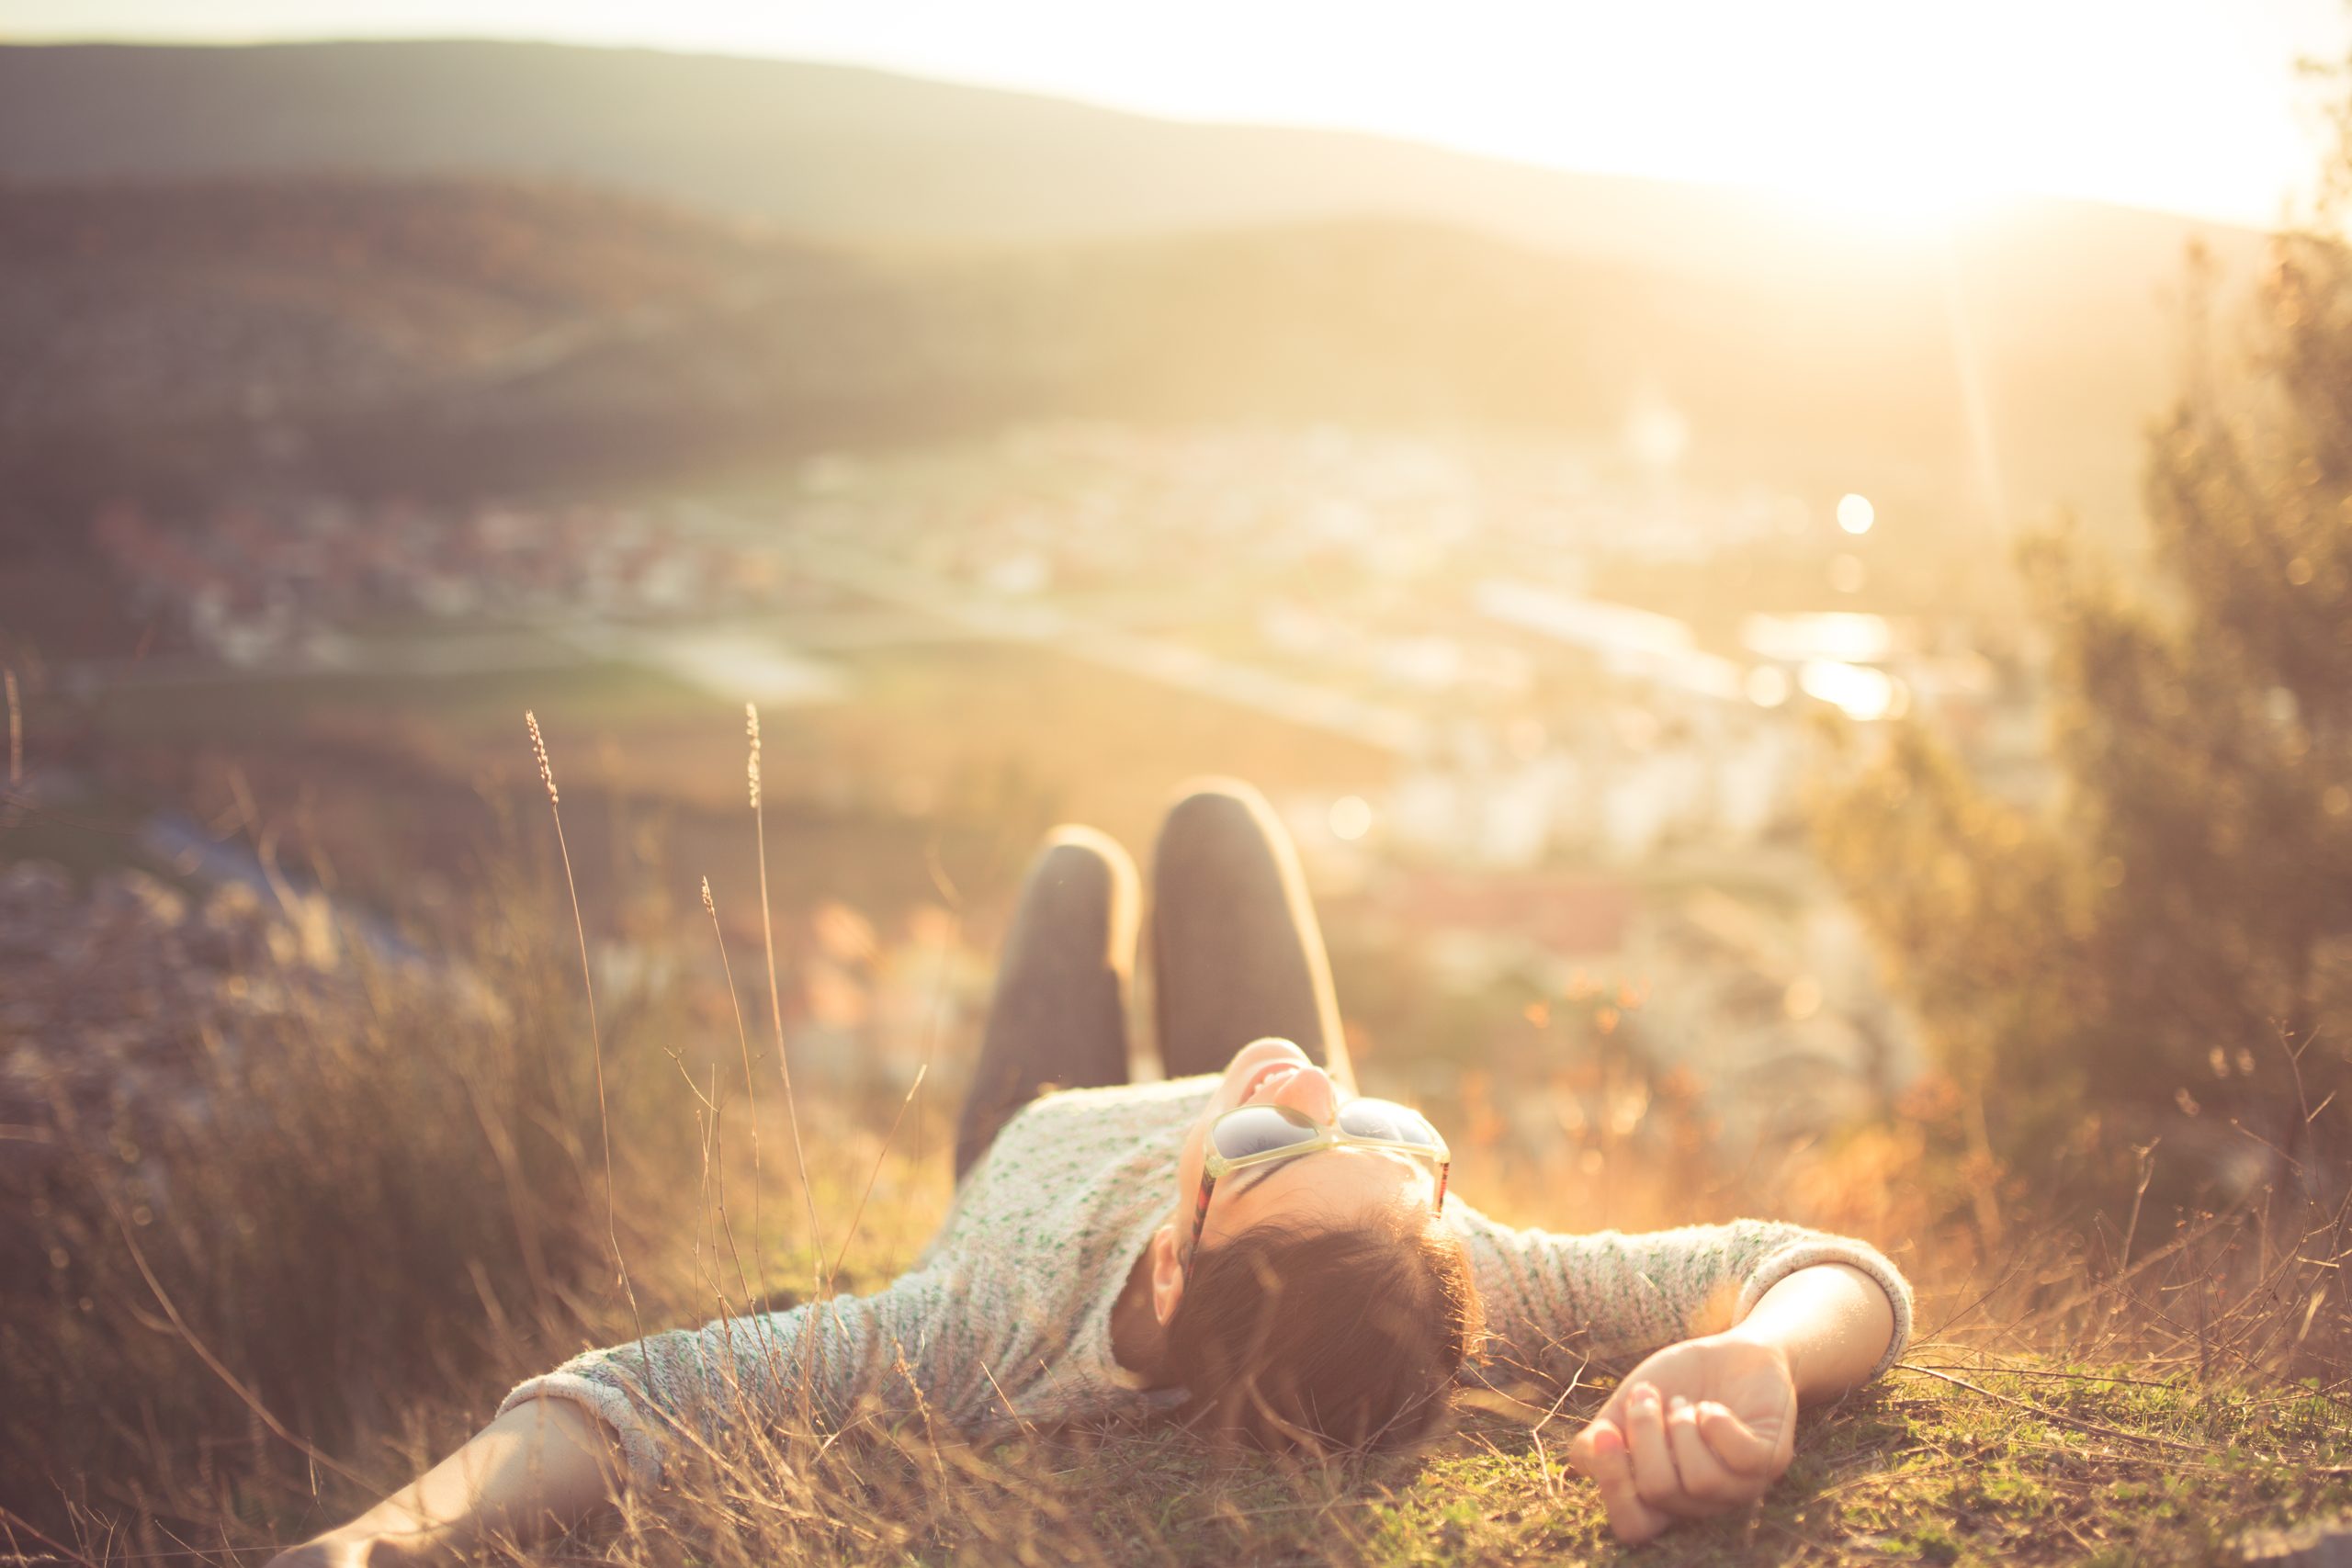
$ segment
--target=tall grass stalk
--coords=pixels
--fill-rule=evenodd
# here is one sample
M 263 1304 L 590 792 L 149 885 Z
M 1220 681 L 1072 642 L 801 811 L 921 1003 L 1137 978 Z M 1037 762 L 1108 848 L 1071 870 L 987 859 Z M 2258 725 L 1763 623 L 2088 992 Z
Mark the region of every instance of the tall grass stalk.
M 11 831 L 25 814 L 27 805 L 18 795 L 23 784 L 23 731 L 21 696 L 16 671 L 11 667 L 0 671 L 0 683 L 4 683 L 7 710 L 8 741 L 7 787 L 6 799 L 0 802 L 0 832 Z
M 17 674 L 12 668 L 0 672 L 0 682 L 4 680 L 8 728 L 8 783 L 12 788 L 21 784 L 23 773 L 23 739 L 21 702 Z
M 722 972 L 737 1032 L 745 1080 L 753 1176 L 752 1191 L 753 1270 L 759 1277 L 761 1291 L 765 1285 L 761 1194 L 765 1182 L 761 1155 L 756 1092 L 746 1029 L 723 931 L 717 916 L 708 876 L 701 877 L 700 892 L 703 905 L 711 921 L 722 966 Z M 755 1303 L 760 1292 L 743 1280 L 747 1303 Z M 740 1255 L 736 1258 L 739 1276 L 741 1272 Z M 712 1113 L 715 1118 L 718 1111 L 714 1104 Z M 731 1226 L 729 1240 L 732 1248 Z
M 614 1167 L 600 1030 L 595 1008 L 592 971 L 574 874 L 561 821 L 559 792 L 541 732 L 533 710 L 526 710 L 526 726 L 542 782 L 548 797 L 574 920 L 590 1026 L 604 1168 L 607 1245 L 640 1342 L 645 1337 L 634 1289 L 617 1236 Z M 648 1353 L 648 1379 L 650 1386 L 650 1364 Z
M 929 1072 L 929 1063 L 920 1066 L 882 1143 L 831 1269 L 832 1277 L 838 1278 L 865 1213 L 886 1157 L 894 1143 L 908 1109 L 912 1103 Z
M 762 785 L 762 740 L 756 704 L 745 703 L 748 751 L 747 773 L 750 806 L 754 817 L 765 962 L 775 1047 L 797 1168 L 808 1207 L 813 1275 L 820 1296 L 829 1292 L 813 1188 L 809 1179 L 784 1036 L 777 971 L 774 945 L 772 909 L 765 850 Z

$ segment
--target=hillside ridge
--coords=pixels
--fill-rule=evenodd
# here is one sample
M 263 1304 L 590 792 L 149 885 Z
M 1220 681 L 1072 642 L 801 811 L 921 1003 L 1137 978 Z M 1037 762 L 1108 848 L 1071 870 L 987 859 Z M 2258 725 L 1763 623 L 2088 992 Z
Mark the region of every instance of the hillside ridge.
M 141 449 L 161 431 L 186 431 L 211 459 L 259 430 L 272 447 L 375 474 L 542 462 L 560 472 L 592 439 L 599 460 L 725 451 L 744 444 L 919 439 L 1001 419 L 1070 414 L 1180 421 L 1339 419 L 1440 430 L 1494 428 L 1615 452 L 1637 407 L 1668 406 L 1688 424 L 1695 472 L 1806 491 L 1862 488 L 1939 525 L 1984 524 L 1948 296 L 1905 274 L 1850 287 L 1691 279 L 1615 260 L 1563 254 L 1420 217 L 1356 215 L 1010 246 L 858 245 L 639 196 L 503 175 L 435 178 L 306 175 L 0 186 L 0 437 L 39 446 L 63 434 Z M 2067 300 L 1993 295 L 1973 324 L 1973 344 L 2012 505 L 2065 498 L 2115 514 L 2132 504 L 2148 389 L 2162 387 L 2166 335 L 2153 300 L 2138 339 L 2119 310 L 2056 334 L 2044 327 Z

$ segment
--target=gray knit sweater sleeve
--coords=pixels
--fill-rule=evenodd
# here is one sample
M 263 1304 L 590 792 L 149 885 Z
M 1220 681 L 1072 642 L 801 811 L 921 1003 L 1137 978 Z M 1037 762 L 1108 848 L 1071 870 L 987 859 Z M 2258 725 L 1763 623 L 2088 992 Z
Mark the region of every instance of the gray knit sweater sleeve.
M 922 1400 L 957 1401 L 962 1379 L 975 1363 L 969 1336 L 958 1337 L 957 1356 L 943 1355 L 942 1333 L 956 1320 L 944 1275 L 927 1271 L 903 1276 L 885 1290 L 867 1297 L 840 1297 L 780 1312 L 733 1318 L 580 1355 L 551 1372 L 516 1386 L 499 1407 L 501 1414 L 542 1395 L 573 1399 L 601 1417 L 617 1434 L 632 1481 L 642 1486 L 660 1483 L 668 1460 L 732 1431 L 772 1429 L 786 1424 L 838 1427 L 869 1400 L 890 1411 L 911 1410 Z
M 1604 1364 L 1626 1361 L 1670 1343 L 1722 1330 L 1740 1321 L 1770 1287 L 1803 1267 L 1829 1263 L 1851 1264 L 1880 1284 L 1893 1309 L 1895 1333 L 1871 1376 L 1883 1372 L 1899 1357 L 1910 1333 L 1912 1298 L 1907 1280 L 1889 1260 L 1868 1244 L 1790 1224 L 1749 1219 L 1642 1234 L 1607 1232 L 1576 1235 L 1503 1227 L 1464 1205 L 1455 1223 L 1469 1251 L 1492 1337 L 1485 1359 L 1498 1371 L 1522 1371 L 1561 1380 L 1589 1359 Z

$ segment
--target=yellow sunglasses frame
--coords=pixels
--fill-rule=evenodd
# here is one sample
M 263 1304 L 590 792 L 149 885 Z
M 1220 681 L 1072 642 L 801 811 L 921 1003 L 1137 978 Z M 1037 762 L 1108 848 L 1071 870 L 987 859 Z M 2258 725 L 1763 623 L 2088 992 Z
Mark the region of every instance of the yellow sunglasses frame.
M 1346 1132 L 1334 1122 L 1321 1122 L 1291 1107 L 1261 1104 L 1236 1107 L 1222 1113 L 1212 1122 L 1204 1141 L 1202 1179 L 1186 1259 L 1197 1254 L 1216 1182 L 1236 1171 L 1293 1159 L 1331 1148 L 1350 1146 L 1393 1150 L 1434 1160 L 1439 1177 L 1432 1213 L 1442 1213 L 1450 1174 L 1450 1145 L 1425 1115 L 1421 1117 L 1437 1140 L 1435 1146 L 1359 1135 Z M 1272 1111 L 1312 1129 L 1314 1135 L 1299 1144 L 1234 1158 L 1223 1156 L 1216 1147 L 1216 1129 L 1228 1119 L 1247 1111 Z M 1397 1102 L 1374 1100 L 1374 1103 L 1394 1105 Z M 1420 1113 L 1400 1104 L 1399 1110 Z

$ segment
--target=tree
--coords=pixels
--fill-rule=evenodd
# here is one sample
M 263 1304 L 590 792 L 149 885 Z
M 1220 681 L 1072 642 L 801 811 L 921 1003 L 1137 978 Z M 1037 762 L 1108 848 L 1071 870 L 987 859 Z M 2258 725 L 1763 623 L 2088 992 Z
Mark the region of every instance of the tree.
M 2019 552 L 2031 613 L 2050 638 L 2054 754 L 2065 784 L 2055 811 L 2032 817 L 1988 798 L 1931 735 L 1908 728 L 1827 800 L 1818 835 L 1831 866 L 1874 929 L 1950 1071 L 1981 1100 L 1995 1147 L 2028 1166 L 2097 1115 L 2130 1137 L 2270 1160 L 2339 1181 L 2352 1141 L 2352 259 L 2342 221 L 2352 209 L 2352 97 L 2346 98 L 2324 194 L 2310 223 L 2274 240 L 2270 264 L 2251 301 L 2247 352 L 2223 369 L 2197 309 L 2188 383 L 2151 437 L 2146 494 L 2153 572 L 2135 588 L 2063 525 L 2038 533 Z M 2215 292 L 2192 257 L 2200 303 Z

